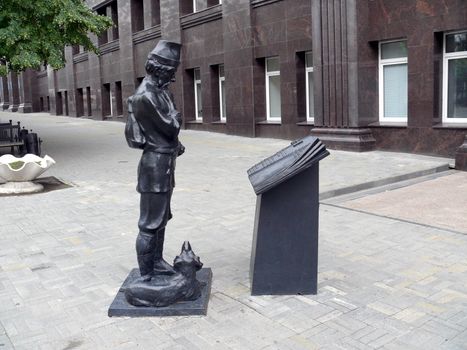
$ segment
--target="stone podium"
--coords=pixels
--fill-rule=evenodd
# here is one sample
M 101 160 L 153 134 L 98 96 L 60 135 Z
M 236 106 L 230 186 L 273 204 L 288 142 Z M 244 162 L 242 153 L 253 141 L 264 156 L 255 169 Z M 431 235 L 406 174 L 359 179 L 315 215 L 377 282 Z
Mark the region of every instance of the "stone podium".
M 264 160 L 248 170 L 249 179 L 257 196 L 253 242 L 250 265 L 251 295 L 317 294 L 318 240 L 319 192 L 319 161 L 329 155 L 324 145 L 317 137 L 309 136 L 302 139 L 292 142 L 290 146 Z

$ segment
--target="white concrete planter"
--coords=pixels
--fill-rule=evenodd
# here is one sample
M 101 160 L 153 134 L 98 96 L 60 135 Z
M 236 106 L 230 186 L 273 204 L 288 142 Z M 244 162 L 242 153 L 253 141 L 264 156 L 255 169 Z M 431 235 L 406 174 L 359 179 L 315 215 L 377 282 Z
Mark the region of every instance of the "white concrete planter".
M 27 154 L 20 158 L 8 154 L 0 157 L 0 183 L 11 182 L 25 182 L 32 181 L 56 163 L 52 158 L 46 155 L 44 158 L 42 158 L 33 154 Z M 11 169 L 10 163 L 19 162 L 25 162 L 19 169 Z

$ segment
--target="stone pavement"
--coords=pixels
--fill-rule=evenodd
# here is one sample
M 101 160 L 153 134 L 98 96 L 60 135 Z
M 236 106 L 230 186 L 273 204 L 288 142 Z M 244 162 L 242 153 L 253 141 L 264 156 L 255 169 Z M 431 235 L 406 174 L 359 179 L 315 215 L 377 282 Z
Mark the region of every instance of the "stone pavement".
M 195 251 L 214 274 L 212 293 L 207 317 L 141 318 L 107 318 L 107 309 L 130 269 L 136 266 L 134 247 L 139 198 L 135 191 L 136 169 L 140 152 L 127 148 L 123 136 L 123 123 L 99 122 L 38 114 L 28 115 L 0 113 L 0 120 L 12 118 L 37 131 L 44 140 L 43 150 L 58 162 L 48 173 L 74 185 L 68 189 L 28 196 L 0 197 L 1 226 L 0 233 L 0 349 L 331 349 L 467 349 L 467 236 L 454 232 L 326 204 L 321 204 L 320 219 L 319 290 L 317 296 L 250 296 L 248 274 L 254 214 L 255 196 L 246 176 L 246 169 L 289 143 L 283 140 L 253 139 L 191 131 L 182 131 L 181 138 L 188 150 L 177 163 L 177 185 L 173 199 L 174 219 L 169 223 L 165 253 L 168 259 L 178 253 L 183 240 L 189 239 Z M 321 164 L 321 193 L 329 196 L 401 180 L 407 177 L 438 172 L 447 168 L 448 159 L 382 152 L 360 154 L 334 151 Z
M 467 234 L 467 172 L 459 172 L 453 171 L 450 174 L 442 173 L 435 178 L 420 182 L 407 187 L 382 192 L 369 195 L 348 201 L 343 204 L 345 207 L 399 219 L 410 221 Z

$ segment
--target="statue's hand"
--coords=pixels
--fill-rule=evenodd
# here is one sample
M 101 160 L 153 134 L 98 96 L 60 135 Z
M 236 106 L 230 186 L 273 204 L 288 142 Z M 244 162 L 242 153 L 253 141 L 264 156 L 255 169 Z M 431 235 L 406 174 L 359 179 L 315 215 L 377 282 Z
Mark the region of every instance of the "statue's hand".
M 177 121 L 181 126 L 182 122 L 182 116 L 180 112 L 174 112 L 173 114 L 173 118 L 177 120 Z
M 179 142 L 178 147 L 178 151 L 177 156 L 178 156 L 182 155 L 185 151 L 185 147 L 183 146 L 181 142 Z
M 180 125 L 182 124 L 182 114 L 180 112 L 176 112 L 178 113 L 175 115 L 175 117 Z

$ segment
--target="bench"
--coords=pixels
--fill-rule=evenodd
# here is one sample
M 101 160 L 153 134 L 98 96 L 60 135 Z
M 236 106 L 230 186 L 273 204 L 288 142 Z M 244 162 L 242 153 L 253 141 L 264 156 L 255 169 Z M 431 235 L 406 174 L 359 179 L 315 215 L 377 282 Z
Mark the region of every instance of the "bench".
M 19 154 L 21 146 L 24 146 L 24 142 L 20 136 L 21 127 L 20 126 L 20 122 L 17 122 L 17 125 L 14 125 L 10 119 L 9 123 L 0 123 L 0 148 L 10 148 L 12 154 L 14 154 L 14 150 L 16 146 Z

